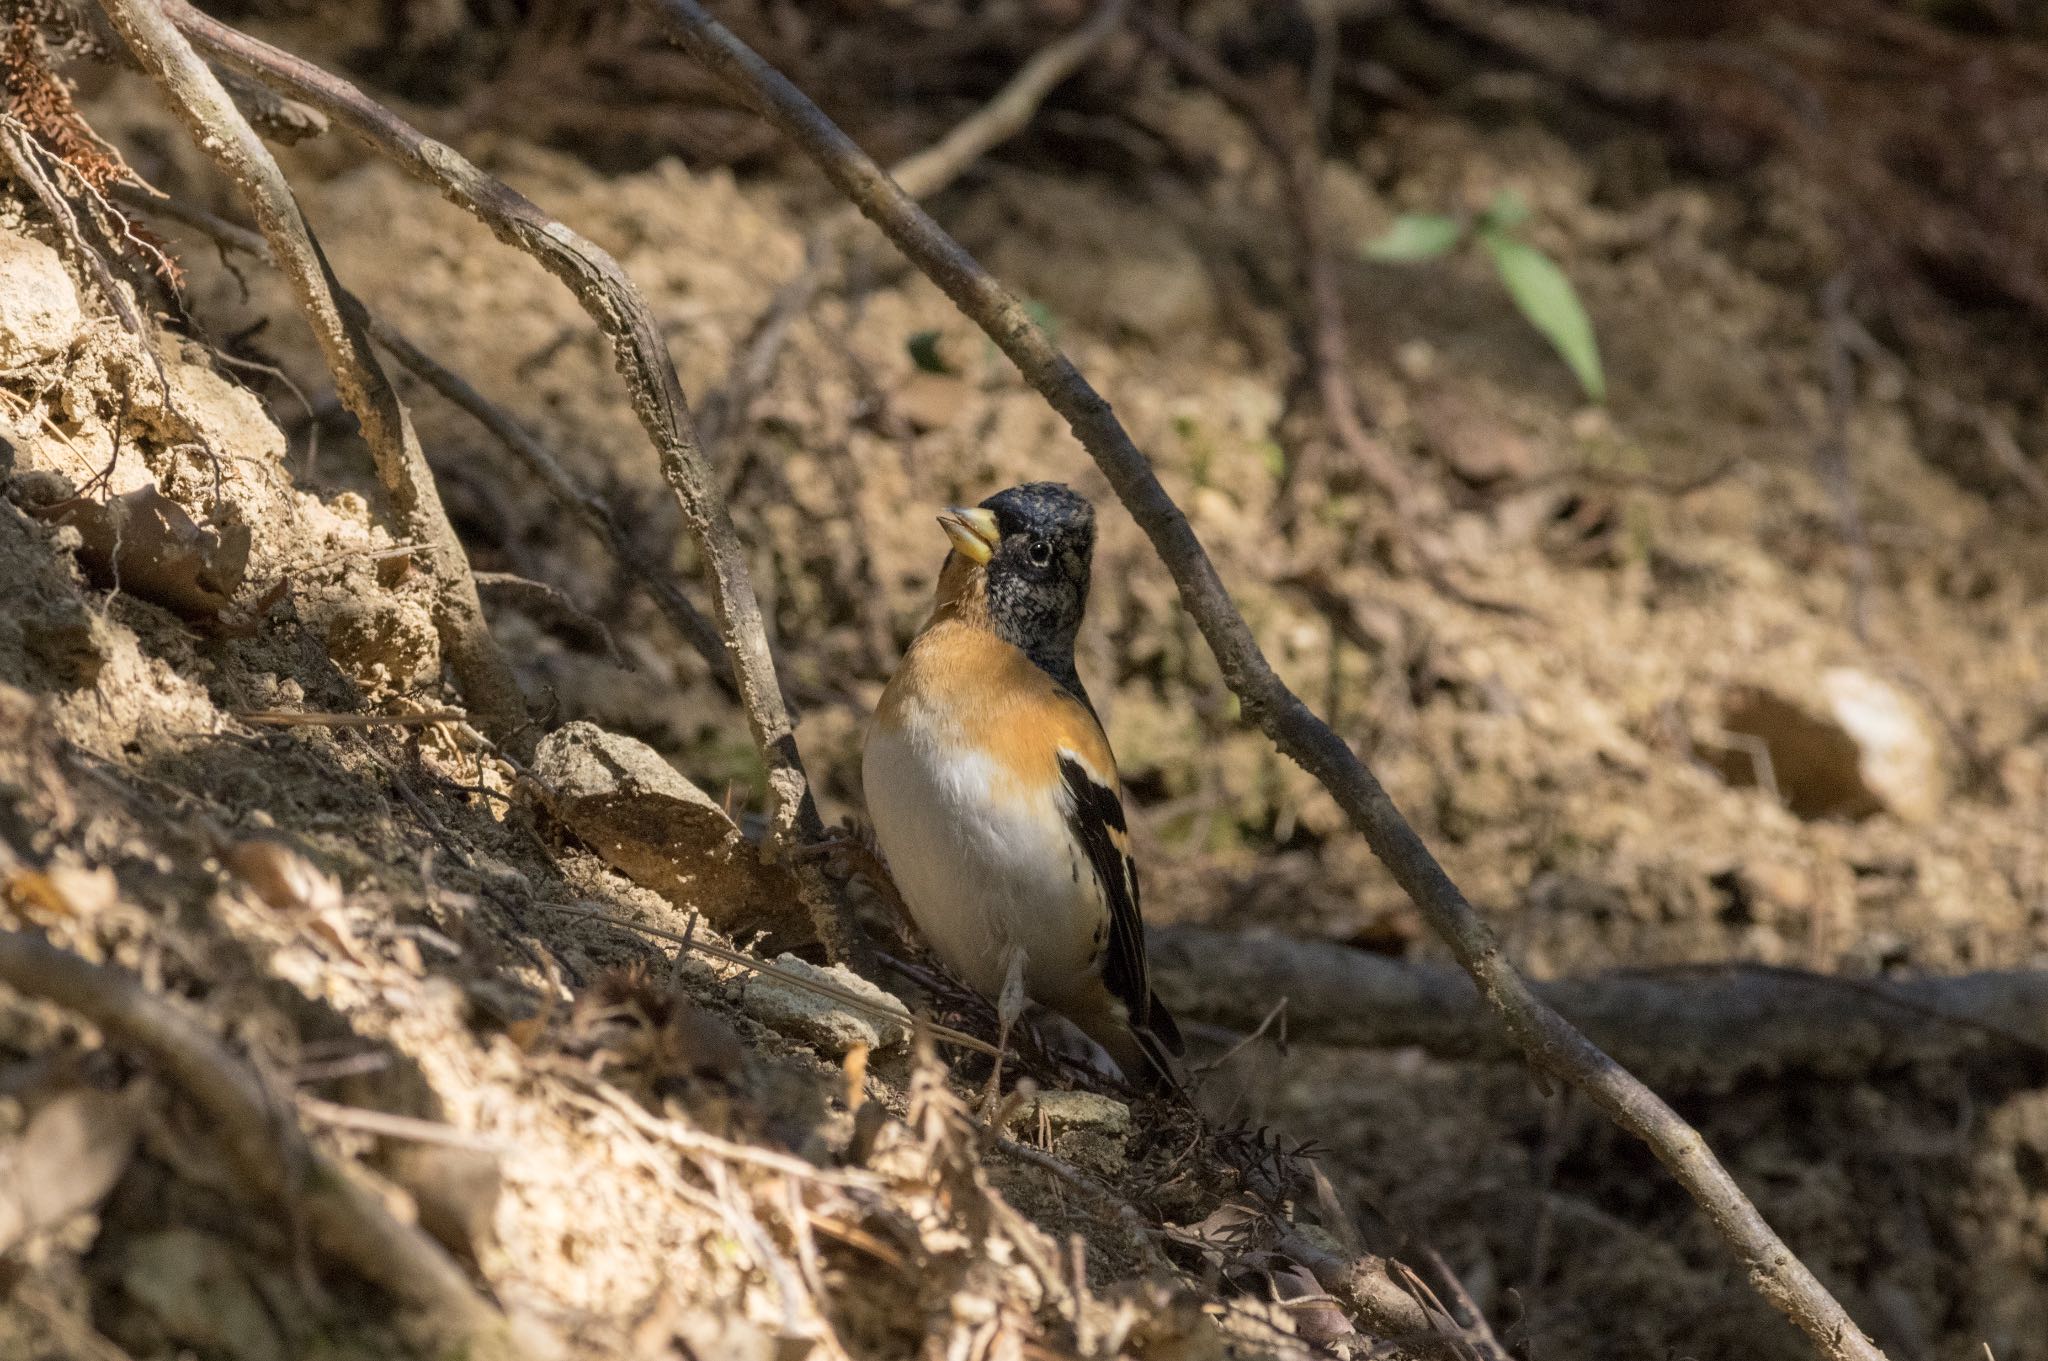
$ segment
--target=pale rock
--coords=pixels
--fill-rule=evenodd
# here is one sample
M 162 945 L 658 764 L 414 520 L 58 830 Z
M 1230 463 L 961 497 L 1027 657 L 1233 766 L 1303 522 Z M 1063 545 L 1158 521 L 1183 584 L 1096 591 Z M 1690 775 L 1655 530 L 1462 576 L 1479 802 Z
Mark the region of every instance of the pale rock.
M 712 926 L 730 936 L 766 933 L 772 946 L 804 943 L 814 935 L 800 902 L 794 877 L 783 868 L 766 865 L 724 809 L 644 744 L 585 722 L 571 722 L 542 740 L 533 767 L 555 817 L 615 869 L 685 910 L 700 912 Z
M 1909 822 L 1927 822 L 1939 814 L 1948 791 L 1939 745 L 1921 706 L 1888 682 L 1860 670 L 1844 667 L 1827 670 L 1820 682 L 1832 716 L 1858 746 L 1861 778 L 1891 813 Z
M 910 1014 L 902 1002 L 843 966 L 819 967 L 786 953 L 774 959 L 776 969 L 856 995 L 889 1013 L 887 1017 L 855 1010 L 840 1001 L 765 972 L 748 979 L 742 994 L 743 1010 L 760 1022 L 809 1044 L 833 1058 L 842 1057 L 860 1045 L 879 1051 L 906 1046 L 912 1034 Z
M 74 286 L 56 251 L 39 241 L 12 232 L 0 231 L 0 369 L 9 369 L 52 358 L 67 349 L 84 324 Z

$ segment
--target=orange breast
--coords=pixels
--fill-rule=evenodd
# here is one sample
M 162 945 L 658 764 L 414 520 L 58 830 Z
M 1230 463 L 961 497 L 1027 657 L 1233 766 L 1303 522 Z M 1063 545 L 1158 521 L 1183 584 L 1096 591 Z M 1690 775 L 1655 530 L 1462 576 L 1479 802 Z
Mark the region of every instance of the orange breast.
M 938 617 L 920 634 L 882 696 L 874 721 L 888 728 L 933 740 L 956 743 L 982 751 L 1014 784 L 1013 793 L 1040 792 L 1059 785 L 1058 754 L 1062 749 L 1082 759 L 1103 783 L 1115 789 L 1117 769 L 1107 741 L 1091 712 L 1016 648 L 973 622 Z

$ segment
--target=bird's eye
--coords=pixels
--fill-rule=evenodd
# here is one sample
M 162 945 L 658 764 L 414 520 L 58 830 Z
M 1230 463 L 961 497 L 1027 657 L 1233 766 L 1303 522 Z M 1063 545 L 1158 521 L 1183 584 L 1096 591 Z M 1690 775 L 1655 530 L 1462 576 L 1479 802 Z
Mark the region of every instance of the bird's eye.
M 1045 539 L 1033 539 L 1029 545 L 1028 550 L 1029 561 L 1035 566 L 1042 567 L 1049 565 L 1052 555 L 1051 545 Z

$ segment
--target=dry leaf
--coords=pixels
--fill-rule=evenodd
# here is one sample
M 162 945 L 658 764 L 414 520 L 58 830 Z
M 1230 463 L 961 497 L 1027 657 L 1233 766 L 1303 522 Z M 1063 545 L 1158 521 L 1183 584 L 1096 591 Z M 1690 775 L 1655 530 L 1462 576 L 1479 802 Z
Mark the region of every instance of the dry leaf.
M 59 864 L 42 871 L 24 870 L 7 879 L 4 896 L 9 905 L 17 909 L 55 918 L 89 917 L 111 907 L 116 900 L 118 887 L 112 872 L 103 866 L 90 868 Z
M 251 536 L 246 524 L 204 529 L 177 503 L 150 484 L 104 502 L 77 497 L 34 511 L 40 518 L 75 527 L 82 539 L 77 555 L 96 585 L 124 590 L 195 620 L 213 622 L 228 608 L 245 580 Z
M 277 910 L 333 911 L 341 906 L 343 896 L 337 883 L 281 838 L 259 835 L 235 843 L 222 852 L 223 861 L 264 903 Z

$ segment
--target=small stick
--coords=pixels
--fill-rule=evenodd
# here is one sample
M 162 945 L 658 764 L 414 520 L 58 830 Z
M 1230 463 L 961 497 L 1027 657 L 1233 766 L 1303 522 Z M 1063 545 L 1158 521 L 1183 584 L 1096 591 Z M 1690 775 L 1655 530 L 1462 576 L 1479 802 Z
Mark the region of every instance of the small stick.
M 455 710 L 440 710 L 414 714 L 358 714 L 334 712 L 236 711 L 232 716 L 242 721 L 262 726 L 285 728 L 299 727 L 360 728 L 387 726 L 412 727 L 454 722 L 469 722 L 470 714 Z
M 503 1141 L 465 1131 L 444 1123 L 387 1112 L 355 1107 L 301 1095 L 296 1099 L 301 1113 L 322 1124 L 417 1143 L 429 1143 L 506 1156 L 516 1150 Z
M 525 705 L 510 665 L 490 635 L 465 553 L 447 517 L 410 418 L 371 348 L 360 310 L 342 292 L 279 167 L 216 77 L 153 0 L 101 0 L 104 11 L 204 151 L 241 191 L 304 311 L 345 404 L 359 422 L 383 486 L 409 538 L 421 542 L 424 562 L 434 581 L 434 623 L 462 691 L 472 708 L 502 737 L 525 723 Z
M 1124 24 L 1129 0 L 1105 0 L 1088 22 L 1034 54 L 988 102 L 931 146 L 896 163 L 890 175 L 912 198 L 925 199 L 945 190 L 990 150 L 1024 130 L 1051 91 L 1075 72 Z M 706 395 L 698 421 L 706 447 L 716 450 L 726 436 L 743 426 L 754 396 L 768 385 L 795 318 L 804 312 L 825 284 L 834 254 L 860 213 L 849 203 L 826 216 L 805 240 L 805 265 L 778 289 L 731 364 L 722 386 Z
M 898 1023 L 905 1021 L 903 1015 L 844 988 L 781 969 L 774 964 L 696 937 L 693 918 L 691 932 L 678 933 L 615 914 L 571 904 L 537 902 L 529 905 L 548 911 L 600 921 L 669 942 L 729 964 L 772 977 L 788 985 L 830 999 L 871 1016 Z M 934 1036 L 956 1046 L 996 1057 L 1004 1051 L 966 1032 L 930 1022 L 923 1023 Z

